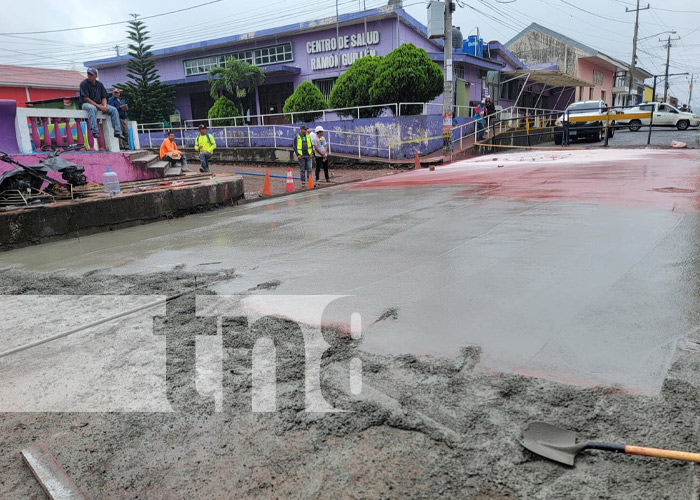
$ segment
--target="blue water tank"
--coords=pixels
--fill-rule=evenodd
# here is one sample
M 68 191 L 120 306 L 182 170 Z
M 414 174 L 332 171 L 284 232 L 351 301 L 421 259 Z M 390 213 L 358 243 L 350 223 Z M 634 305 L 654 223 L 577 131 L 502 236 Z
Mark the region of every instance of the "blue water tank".
M 476 35 L 471 35 L 464 41 L 463 46 L 463 51 L 464 53 L 479 57 L 483 57 L 483 39 L 478 38 Z

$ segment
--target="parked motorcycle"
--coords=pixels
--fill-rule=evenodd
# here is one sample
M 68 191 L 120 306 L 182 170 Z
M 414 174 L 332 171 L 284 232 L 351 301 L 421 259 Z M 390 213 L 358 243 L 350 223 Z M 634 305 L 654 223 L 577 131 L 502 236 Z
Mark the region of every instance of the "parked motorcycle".
M 52 195 L 57 194 L 63 189 L 70 191 L 72 187 L 87 185 L 87 179 L 84 173 L 84 168 L 59 156 L 64 152 L 71 152 L 80 149 L 80 145 L 68 146 L 65 150 L 56 149 L 45 159 L 41 160 L 38 165 L 24 165 L 13 159 L 7 154 L 0 151 L 0 161 L 18 166 L 19 168 L 7 171 L 0 176 L 0 198 L 4 198 L 19 191 L 23 193 L 30 191 L 40 191 L 43 184 L 47 182 L 47 187 L 42 191 Z M 48 172 L 60 172 L 64 183 L 47 175 Z

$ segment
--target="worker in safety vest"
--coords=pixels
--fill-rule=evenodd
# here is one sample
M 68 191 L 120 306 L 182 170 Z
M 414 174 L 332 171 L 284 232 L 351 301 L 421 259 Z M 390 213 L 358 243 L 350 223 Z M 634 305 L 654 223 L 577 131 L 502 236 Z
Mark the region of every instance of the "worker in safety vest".
M 311 138 L 307 133 L 307 127 L 301 124 L 299 134 L 296 135 L 294 142 L 295 152 L 300 168 L 300 177 L 302 184 L 306 184 L 308 174 L 309 179 L 312 174 L 312 167 L 313 147 Z
M 195 139 L 195 151 L 199 153 L 200 162 L 201 162 L 200 172 L 210 172 L 208 160 L 213 156 L 214 149 L 217 147 L 213 135 L 207 133 L 207 127 L 203 124 L 199 124 L 199 131 L 200 135 Z

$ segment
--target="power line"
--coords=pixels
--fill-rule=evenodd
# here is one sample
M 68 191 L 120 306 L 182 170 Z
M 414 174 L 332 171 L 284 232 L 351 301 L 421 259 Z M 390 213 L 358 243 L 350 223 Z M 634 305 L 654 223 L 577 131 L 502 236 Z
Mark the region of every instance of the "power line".
M 96 28 L 117 25 L 131 22 L 131 20 L 124 20 L 115 22 L 89 26 L 81 27 L 69 28 L 54 30 L 48 30 L 29 32 L 0 33 L 0 35 L 7 36 L 21 35 L 55 33 L 65 32 Z M 211 0 L 211 1 L 193 6 L 163 13 L 139 18 L 142 20 L 154 18 L 181 12 L 223 1 L 221 0 Z
M 167 40 L 167 47 L 171 47 L 181 42 L 189 42 L 200 33 L 206 33 L 209 40 L 222 36 L 229 35 L 233 31 L 244 32 L 255 22 L 257 30 L 262 26 L 270 25 L 282 21 L 291 21 L 287 13 L 270 16 L 269 11 L 275 11 L 275 5 L 288 5 L 289 1 L 281 1 L 274 4 L 267 4 L 256 9 L 249 9 L 248 13 L 255 10 L 265 10 L 266 12 L 245 17 L 234 15 L 194 25 L 189 25 L 187 31 L 179 28 L 156 33 L 150 37 L 149 42 L 158 48 L 160 40 Z M 63 55 L 68 56 L 83 57 L 83 61 L 87 58 L 99 58 L 98 54 L 108 57 L 109 52 L 114 51 L 114 44 L 124 44 L 124 38 L 117 40 L 112 40 L 96 46 L 94 50 L 84 50 L 64 51 Z M 34 58 L 50 58 L 55 51 L 37 48 L 36 51 L 24 53 L 33 58 L 20 61 L 11 61 L 16 65 L 38 66 Z M 369 9 L 384 5 L 384 0 L 374 0 L 373 5 L 367 5 Z M 340 1 L 341 6 L 355 5 L 353 0 Z M 235 17 L 239 22 L 235 23 L 228 22 L 220 23 L 229 17 Z M 41 38 L 33 38 L 35 40 L 49 43 L 53 41 Z M 315 11 L 321 17 L 324 9 L 319 9 Z M 176 33 L 180 36 L 170 36 L 170 33 Z M 423 2 L 417 2 L 409 5 L 416 5 Z M 12 35 L 17 38 L 30 38 L 23 37 Z M 192 26 L 199 28 L 192 30 Z M 329 11 L 330 6 L 324 10 Z
M 605 16 L 592 12 L 570 3 L 565 0 L 559 0 L 563 3 L 567 5 L 581 11 L 599 18 L 609 20 L 615 22 L 626 24 L 635 24 L 628 21 L 621 20 L 612 18 Z

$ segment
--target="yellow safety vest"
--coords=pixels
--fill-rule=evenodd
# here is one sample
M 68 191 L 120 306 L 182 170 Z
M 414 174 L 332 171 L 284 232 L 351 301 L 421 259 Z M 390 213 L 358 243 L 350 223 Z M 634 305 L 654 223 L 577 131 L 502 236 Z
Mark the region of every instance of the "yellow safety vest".
M 216 147 L 216 143 L 212 135 L 207 133 L 203 137 L 201 134 L 196 137 L 195 146 L 200 148 L 200 152 L 204 152 L 212 154 Z
M 296 151 L 298 156 L 303 156 L 302 146 L 303 144 L 302 138 L 300 134 L 297 134 L 297 140 Z M 311 138 L 308 134 L 304 137 L 306 137 L 308 148 L 308 156 L 312 156 L 313 154 L 313 148 Z

